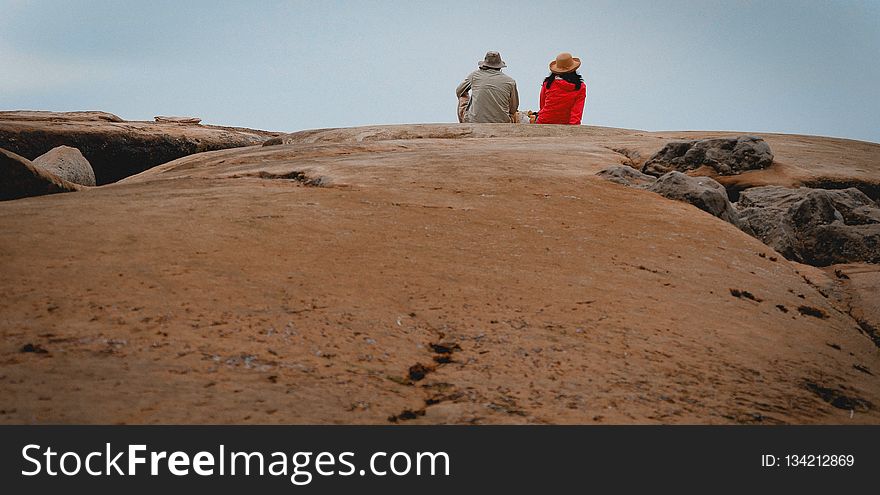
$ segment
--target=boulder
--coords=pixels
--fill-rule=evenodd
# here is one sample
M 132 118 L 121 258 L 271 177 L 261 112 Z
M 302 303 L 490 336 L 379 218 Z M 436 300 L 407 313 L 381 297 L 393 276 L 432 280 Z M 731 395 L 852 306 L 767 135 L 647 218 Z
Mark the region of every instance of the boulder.
M 616 165 L 604 169 L 596 174 L 604 179 L 620 184 L 631 187 L 645 187 L 653 183 L 657 180 L 655 177 L 645 174 L 632 167 L 624 165 Z
M 88 186 L 96 186 L 94 171 L 89 163 L 78 149 L 67 146 L 59 146 L 40 156 L 33 160 L 34 165 L 72 183 Z
M 676 171 L 664 174 L 652 184 L 648 186 L 647 190 L 657 193 L 667 198 L 687 202 L 742 229 L 737 212 L 730 203 L 726 190 L 721 184 L 709 177 L 692 177 Z
M 642 172 L 651 175 L 658 176 L 671 171 L 683 172 L 707 166 L 714 170 L 719 175 L 735 175 L 744 171 L 767 168 L 773 161 L 773 155 L 769 146 L 763 139 L 753 136 L 738 136 L 740 137 L 706 139 L 689 141 L 675 141 L 667 144 L 642 165 Z
M 764 186 L 743 191 L 736 206 L 742 223 L 750 228 L 755 236 L 789 259 L 817 266 L 853 262 L 880 263 L 880 207 L 862 192 L 854 188 L 835 190 L 804 188 L 793 189 L 776 186 Z
M 0 147 L 0 201 L 16 199 L 33 196 L 73 191 L 78 190 L 78 186 L 37 167 L 27 159 Z

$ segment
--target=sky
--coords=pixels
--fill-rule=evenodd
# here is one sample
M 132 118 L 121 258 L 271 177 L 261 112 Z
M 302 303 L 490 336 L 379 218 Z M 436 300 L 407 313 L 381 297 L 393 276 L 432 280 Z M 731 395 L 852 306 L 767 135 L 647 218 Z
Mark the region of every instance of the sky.
M 155 115 L 198 116 L 206 123 L 282 131 L 375 124 L 457 122 L 454 89 L 489 49 L 500 52 L 518 86 L 522 110 L 537 110 L 540 84 L 556 54 L 565 50 L 582 59 L 581 71 L 589 88 L 583 124 L 650 130 L 724 130 L 813 134 L 880 142 L 880 0 L 850 1 L 775 0 L 607 1 L 360 1 L 0 0 L 0 110 L 104 110 L 129 120 L 151 120 Z

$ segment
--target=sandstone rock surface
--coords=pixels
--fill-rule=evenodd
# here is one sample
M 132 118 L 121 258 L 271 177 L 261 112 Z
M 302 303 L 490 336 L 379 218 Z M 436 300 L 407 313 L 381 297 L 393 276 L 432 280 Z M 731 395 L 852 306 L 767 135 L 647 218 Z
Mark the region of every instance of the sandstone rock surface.
M 36 158 L 33 162 L 34 165 L 72 183 L 88 186 L 95 186 L 96 184 L 94 172 L 90 164 L 78 149 L 67 146 L 59 146 Z
M 853 263 L 851 264 L 833 265 L 825 269 L 830 273 L 829 278 L 835 280 L 838 285 L 831 295 L 839 300 L 841 306 L 858 324 L 863 333 L 873 341 L 878 348 L 880 348 L 880 300 L 877 296 L 880 292 L 880 264 Z
M 590 127 L 563 129 L 504 124 L 480 126 L 387 126 L 309 131 L 279 137 L 280 144 L 196 153 L 86 193 L 57 195 L 0 203 L 0 292 L 14 295 L 0 301 L 0 423 L 390 423 L 622 423 L 801 423 L 880 424 L 880 354 L 853 316 L 804 277 L 803 268 L 722 220 L 647 191 L 610 184 L 594 174 L 614 163 L 629 165 L 676 139 L 718 137 L 719 133 L 662 133 Z M 783 185 L 821 175 L 865 182 L 878 173 L 877 145 L 799 136 L 764 135 L 778 157 L 771 168 L 740 174 Z M 825 389 L 858 405 L 854 410 L 838 408 Z

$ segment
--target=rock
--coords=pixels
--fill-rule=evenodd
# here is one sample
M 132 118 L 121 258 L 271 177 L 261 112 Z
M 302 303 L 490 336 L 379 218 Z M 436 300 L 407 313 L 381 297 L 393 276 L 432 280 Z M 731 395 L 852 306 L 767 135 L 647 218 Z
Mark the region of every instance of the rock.
M 0 201 L 63 192 L 75 191 L 79 189 L 77 185 L 60 178 L 36 166 L 27 159 L 0 147 Z
M 95 186 L 96 184 L 94 172 L 90 164 L 78 149 L 67 146 L 59 146 L 40 156 L 33 160 L 33 164 L 61 178 L 73 183 L 88 186 Z
M 155 122 L 162 123 L 192 124 L 199 124 L 201 121 L 201 119 L 196 117 L 186 117 L 164 116 L 155 116 L 154 118 Z
M 851 262 L 880 262 L 880 208 L 867 196 L 856 188 L 834 190 L 803 188 L 793 189 L 776 186 L 767 186 L 749 189 L 741 193 L 737 207 L 741 221 L 753 231 L 756 237 L 775 249 L 789 259 L 817 266 Z
M 139 122 L 125 121 L 114 115 L 101 112 L 0 112 L 0 147 L 32 160 L 54 148 L 63 145 L 77 148 L 91 165 L 98 185 L 111 183 L 172 160 L 196 153 L 237 147 L 257 145 L 279 133 L 240 128 L 198 125 L 183 125 L 173 122 Z
M 657 193 L 667 198 L 687 202 L 742 229 L 737 212 L 730 203 L 725 188 L 716 181 L 708 177 L 692 177 L 676 171 L 665 174 L 658 178 L 654 183 L 647 187 L 647 190 Z
M 682 172 L 708 166 L 720 175 L 735 175 L 744 171 L 767 168 L 773 161 L 773 155 L 768 144 L 763 139 L 752 136 L 740 136 L 733 138 L 718 138 L 688 141 L 677 141 L 669 143 L 647 161 L 642 168 L 642 172 L 656 176 L 675 170 Z
M 632 167 L 624 165 L 615 165 L 602 170 L 596 174 L 596 175 L 612 182 L 631 187 L 644 187 L 654 183 L 657 179 L 654 177 L 643 173 Z

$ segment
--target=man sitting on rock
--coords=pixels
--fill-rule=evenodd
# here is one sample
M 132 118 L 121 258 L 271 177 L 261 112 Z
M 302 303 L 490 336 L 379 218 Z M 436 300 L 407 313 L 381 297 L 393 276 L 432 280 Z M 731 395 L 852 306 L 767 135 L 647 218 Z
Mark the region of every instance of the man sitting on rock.
M 479 69 L 471 73 L 456 89 L 456 94 L 459 99 L 459 121 L 471 123 L 513 123 L 518 107 L 519 101 L 517 87 L 514 79 L 501 72 L 501 68 L 506 66 L 498 52 L 491 51 L 486 54 L 484 60 L 478 62 Z

